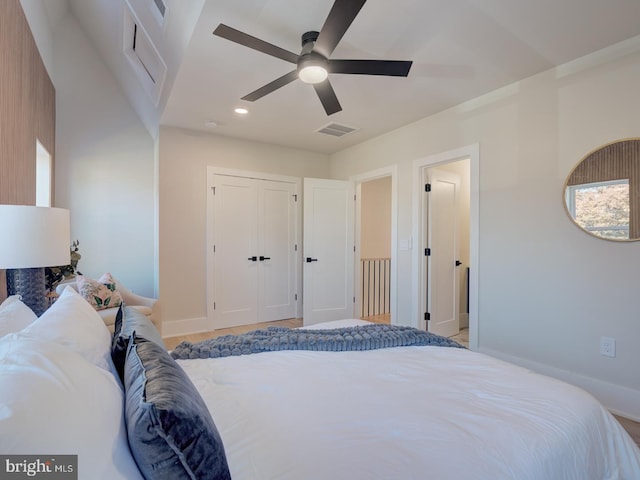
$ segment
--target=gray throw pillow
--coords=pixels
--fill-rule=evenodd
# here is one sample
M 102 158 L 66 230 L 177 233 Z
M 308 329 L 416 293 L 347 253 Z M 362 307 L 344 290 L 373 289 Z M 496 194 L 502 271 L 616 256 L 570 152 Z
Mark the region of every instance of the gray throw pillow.
M 165 347 L 164 342 L 159 332 L 148 316 L 133 307 L 128 307 L 122 304 L 119 308 L 116 316 L 111 348 L 111 355 L 115 368 L 124 383 L 123 373 L 126 353 L 130 338 L 135 332 L 136 336 L 154 342 L 163 348 Z
M 129 342 L 124 369 L 125 400 L 125 415 L 130 448 L 140 470 L 147 480 L 154 479 L 176 480 L 181 479 L 197 479 L 230 480 L 230 474 L 221 437 L 201 396 L 182 368 L 172 359 L 166 350 L 155 343 L 138 337 L 135 333 Z

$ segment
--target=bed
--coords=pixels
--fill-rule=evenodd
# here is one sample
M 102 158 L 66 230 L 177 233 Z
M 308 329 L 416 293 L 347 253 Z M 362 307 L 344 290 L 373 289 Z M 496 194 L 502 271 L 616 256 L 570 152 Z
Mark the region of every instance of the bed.
M 467 349 L 435 344 L 339 351 L 324 351 L 287 349 L 253 354 L 218 356 L 175 360 L 164 349 L 159 335 L 149 320 L 123 307 L 113 337 L 102 331 L 104 324 L 91 318 L 91 313 L 68 288 L 50 310 L 31 324 L 0 339 L 0 454 L 77 454 L 79 478 L 204 478 L 244 480 L 385 479 L 530 479 L 587 480 L 640 479 L 640 450 L 610 413 L 582 389 Z M 310 330 L 366 328 L 367 323 L 357 320 L 348 320 L 315 326 Z

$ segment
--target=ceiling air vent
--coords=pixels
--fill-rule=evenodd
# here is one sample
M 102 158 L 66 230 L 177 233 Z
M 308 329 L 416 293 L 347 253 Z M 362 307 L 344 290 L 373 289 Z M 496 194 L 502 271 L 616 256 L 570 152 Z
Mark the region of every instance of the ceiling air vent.
M 358 130 L 359 129 L 343 125 L 336 123 L 330 123 L 315 131 L 316 132 L 333 136 L 337 137 L 341 137 L 348 134 Z
M 151 97 L 155 105 L 158 104 L 160 95 L 167 71 L 167 67 L 164 61 L 155 47 L 149 36 L 130 8 L 125 8 L 124 25 L 124 53 L 144 88 Z
M 166 15 L 166 3 L 162 0 L 150 0 L 150 5 L 149 7 L 153 15 L 160 25 L 163 25 Z

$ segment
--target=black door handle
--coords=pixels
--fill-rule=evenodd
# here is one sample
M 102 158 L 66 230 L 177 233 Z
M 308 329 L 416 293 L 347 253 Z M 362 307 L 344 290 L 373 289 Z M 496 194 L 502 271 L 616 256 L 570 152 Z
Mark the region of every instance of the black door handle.
M 271 257 L 261 256 L 259 258 L 260 261 L 269 260 L 271 259 Z
M 253 261 L 253 262 L 257 261 L 257 256 L 253 256 L 248 258 L 249 261 Z
M 318 261 L 318 259 L 309 257 L 307 257 L 306 260 L 307 263 L 314 262 Z
M 461 265 L 462 263 L 461 261 L 457 260 L 456 259 L 455 265 L 456 267 Z

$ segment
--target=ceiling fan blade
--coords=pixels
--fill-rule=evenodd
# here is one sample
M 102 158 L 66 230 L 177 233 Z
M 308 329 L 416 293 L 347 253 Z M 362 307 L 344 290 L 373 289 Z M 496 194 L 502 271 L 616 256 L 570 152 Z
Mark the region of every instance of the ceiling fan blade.
M 336 0 L 320 32 L 313 50 L 327 58 L 331 55 L 339 42 L 367 0 Z
M 341 106 L 333 89 L 328 79 L 320 83 L 313 84 L 313 86 L 327 114 L 327 115 L 331 115 L 342 110 Z
M 245 33 L 223 24 L 220 24 L 213 32 L 213 34 L 239 44 L 295 64 L 298 62 L 299 55 L 281 48 Z
M 242 96 L 242 100 L 251 101 L 251 102 L 255 101 L 272 92 L 292 82 L 298 78 L 297 69 L 273 81 L 243 97 Z
M 396 76 L 407 77 L 413 61 L 377 60 L 330 60 L 328 70 L 330 73 L 353 74 L 375 75 Z

